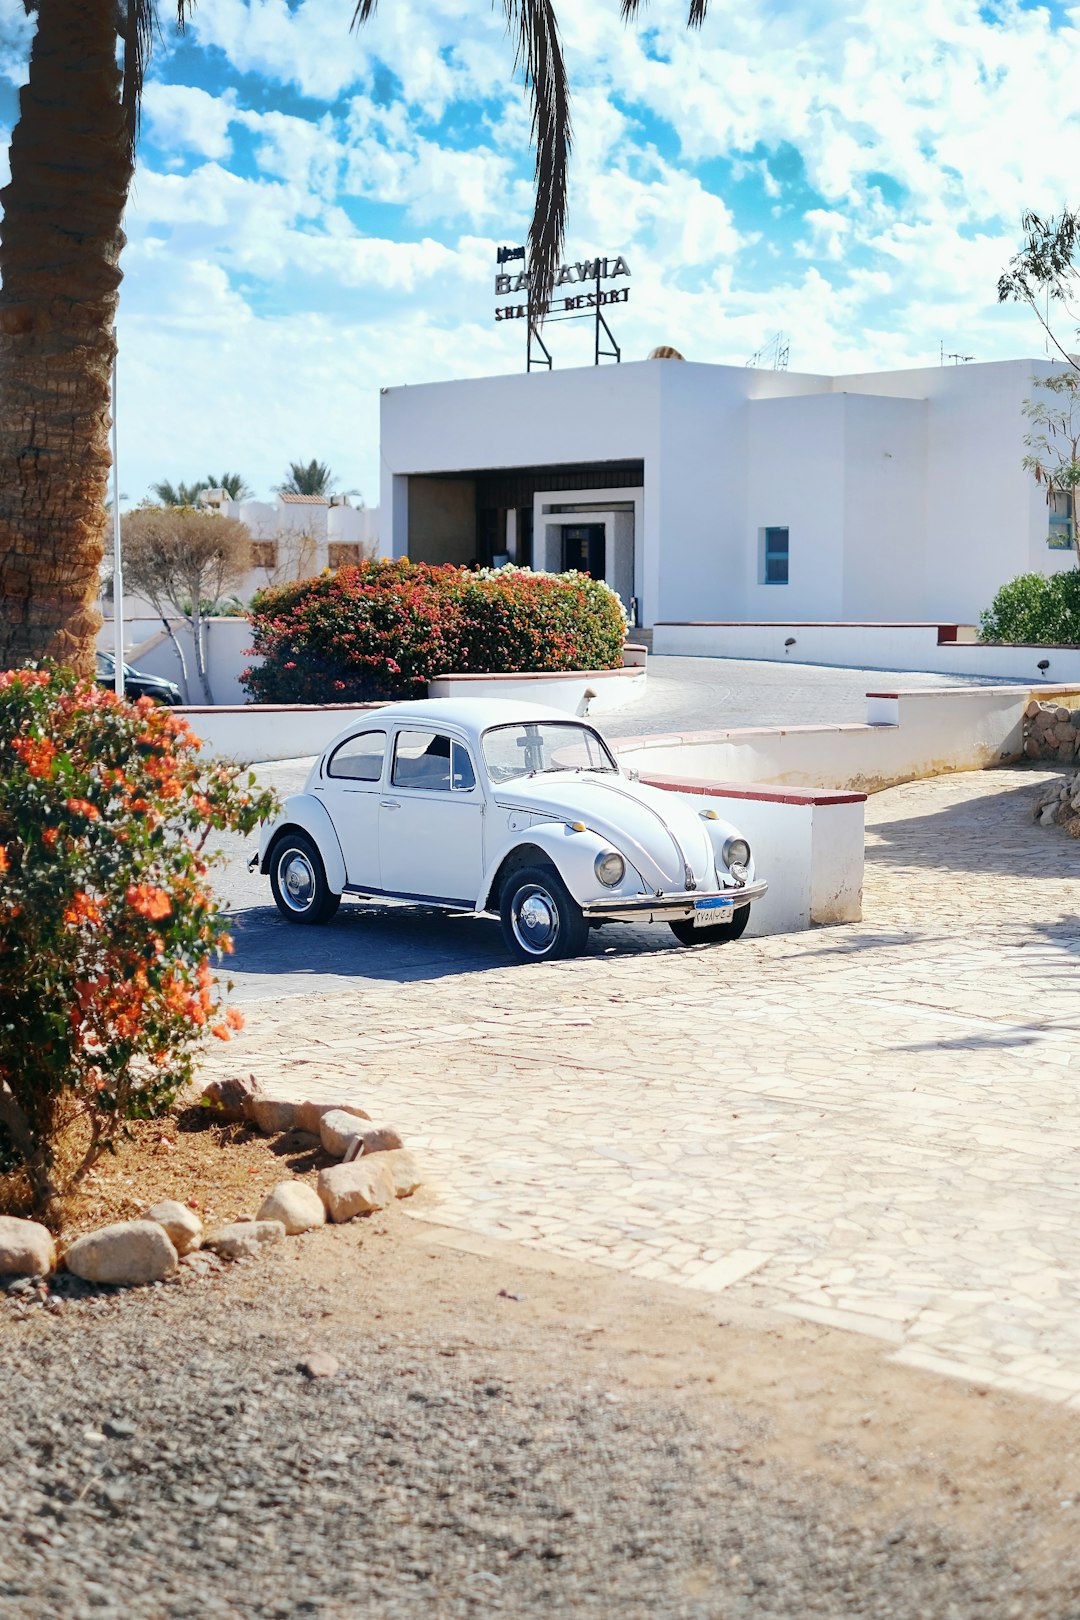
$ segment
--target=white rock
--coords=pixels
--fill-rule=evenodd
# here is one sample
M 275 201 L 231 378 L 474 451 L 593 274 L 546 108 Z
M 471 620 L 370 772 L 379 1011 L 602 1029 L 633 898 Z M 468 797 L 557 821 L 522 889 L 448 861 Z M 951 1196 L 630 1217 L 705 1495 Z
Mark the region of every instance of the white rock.
M 184 1204 L 175 1200 L 165 1200 L 146 1211 L 145 1218 L 163 1227 L 180 1257 L 198 1249 L 202 1241 L 202 1223 L 198 1216 Z
M 68 1270 L 85 1281 L 120 1285 L 139 1285 L 161 1280 L 175 1273 L 178 1263 L 177 1252 L 165 1229 L 154 1220 L 143 1219 L 113 1224 L 79 1237 L 66 1252 L 65 1261 Z
M 342 1158 L 347 1162 L 364 1154 L 400 1150 L 403 1146 L 402 1138 L 396 1129 L 388 1126 L 364 1125 L 350 1144 Z
M 295 1126 L 297 1111 L 295 1104 L 257 1096 L 251 1103 L 248 1116 L 264 1134 L 275 1134 L 290 1130 Z
M 422 1185 L 414 1157 L 406 1150 L 396 1150 L 383 1153 L 379 1161 L 389 1169 L 393 1178 L 396 1197 L 401 1198 L 410 1196 Z
M 0 1217 L 0 1275 L 46 1276 L 55 1268 L 55 1245 L 51 1234 L 45 1226 L 37 1222 L 10 1217 Z
M 368 1122 L 360 1120 L 357 1116 L 340 1109 L 333 1109 L 323 1115 L 318 1128 L 323 1148 L 328 1154 L 342 1159 L 353 1143 L 362 1136 L 363 1125 Z
M 393 1202 L 396 1195 L 394 1174 L 386 1162 L 389 1155 L 377 1154 L 346 1164 L 339 1164 L 320 1171 L 318 1179 L 318 1193 L 332 1221 L 340 1223 L 385 1207 Z
M 295 1128 L 319 1136 L 321 1121 L 329 1112 L 341 1112 L 362 1120 L 367 1120 L 371 1117 L 363 1110 L 352 1105 L 306 1101 L 297 1104 L 295 1112 Z
M 283 1239 L 286 1234 L 285 1225 L 279 1220 L 259 1220 L 236 1222 L 219 1228 L 208 1234 L 204 1240 L 205 1246 L 227 1259 L 257 1258 L 266 1247 Z
M 273 1221 L 282 1223 L 287 1235 L 295 1235 L 324 1224 L 326 1220 L 326 1209 L 316 1190 L 301 1180 L 288 1180 L 276 1185 L 264 1200 L 257 1214 L 258 1222 Z
M 236 1076 L 209 1083 L 204 1089 L 200 1102 L 210 1115 L 223 1121 L 238 1122 L 249 1117 L 251 1105 L 262 1090 L 252 1074 L 246 1079 Z

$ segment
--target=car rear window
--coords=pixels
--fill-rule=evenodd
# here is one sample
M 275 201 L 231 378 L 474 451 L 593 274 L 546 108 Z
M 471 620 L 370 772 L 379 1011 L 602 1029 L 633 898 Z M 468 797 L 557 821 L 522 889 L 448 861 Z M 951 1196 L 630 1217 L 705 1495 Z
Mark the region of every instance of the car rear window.
M 327 775 L 331 777 L 364 782 L 378 783 L 381 779 L 387 734 L 384 730 L 370 730 L 348 739 L 335 750 L 327 765 Z

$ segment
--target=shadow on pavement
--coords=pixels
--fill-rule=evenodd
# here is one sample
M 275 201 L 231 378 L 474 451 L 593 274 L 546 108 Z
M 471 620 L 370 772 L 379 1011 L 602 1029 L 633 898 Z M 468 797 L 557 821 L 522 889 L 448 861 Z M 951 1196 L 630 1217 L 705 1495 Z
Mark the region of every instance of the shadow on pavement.
M 866 865 L 882 862 L 904 866 L 996 874 L 1022 882 L 1031 875 L 1033 852 L 1038 856 L 1037 875 L 1080 878 L 1080 840 L 1071 840 L 1058 828 L 1036 828 L 1031 818 L 1031 808 L 1041 784 L 1019 766 L 1015 785 L 973 801 L 945 805 L 929 813 L 868 824 L 868 831 L 877 840 L 866 845 Z
M 305 993 L 323 986 L 315 981 L 331 980 L 345 983 L 359 979 L 406 982 L 506 967 L 511 963 L 496 922 L 415 908 L 376 908 L 345 903 L 333 921 L 320 927 L 299 928 L 284 921 L 274 907 L 245 908 L 232 913 L 230 922 L 236 950 L 226 966 L 236 982 L 258 978 L 287 980 L 290 993 Z
M 376 907 L 346 900 L 332 922 L 308 929 L 288 924 L 272 906 L 241 908 L 231 914 L 230 923 L 236 951 L 220 965 L 223 975 L 232 979 L 237 999 L 256 999 L 339 990 L 365 980 L 406 983 L 515 967 L 526 974 L 531 964 L 516 963 L 506 950 L 497 920 L 450 914 L 420 906 Z M 588 956 L 635 955 L 657 949 L 680 949 L 666 928 L 611 927 L 596 931 L 589 940 Z

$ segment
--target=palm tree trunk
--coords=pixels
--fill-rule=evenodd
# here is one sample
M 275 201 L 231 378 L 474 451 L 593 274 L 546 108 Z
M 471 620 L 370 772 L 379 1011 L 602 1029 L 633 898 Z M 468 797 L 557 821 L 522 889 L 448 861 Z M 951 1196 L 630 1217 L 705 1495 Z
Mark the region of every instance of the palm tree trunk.
M 120 226 L 132 173 L 116 63 L 117 0 L 40 0 L 29 75 L 11 145 L 11 181 L 0 193 L 4 209 L 0 261 L 0 669 L 48 656 L 92 674 L 99 564 L 103 553 L 109 467 L 110 383 L 123 235 Z

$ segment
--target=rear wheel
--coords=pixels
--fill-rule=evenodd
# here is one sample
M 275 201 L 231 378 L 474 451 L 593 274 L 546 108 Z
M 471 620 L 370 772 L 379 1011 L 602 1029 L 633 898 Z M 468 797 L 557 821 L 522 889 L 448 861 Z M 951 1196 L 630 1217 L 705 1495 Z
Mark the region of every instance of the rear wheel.
M 532 867 L 511 873 L 504 884 L 500 899 L 500 914 L 504 939 L 510 952 L 520 961 L 544 961 L 581 955 L 586 948 L 589 929 L 580 909 L 553 868 Z
M 273 847 L 269 864 L 272 893 L 280 913 L 290 922 L 303 925 L 317 925 L 329 921 L 337 911 L 341 897 L 330 889 L 321 857 L 315 844 L 306 834 L 298 831 L 284 834 Z
M 676 938 L 684 945 L 720 944 L 737 939 L 744 933 L 748 924 L 751 907 L 747 904 L 735 910 L 730 923 L 696 926 L 692 920 L 673 921 L 669 925 Z

